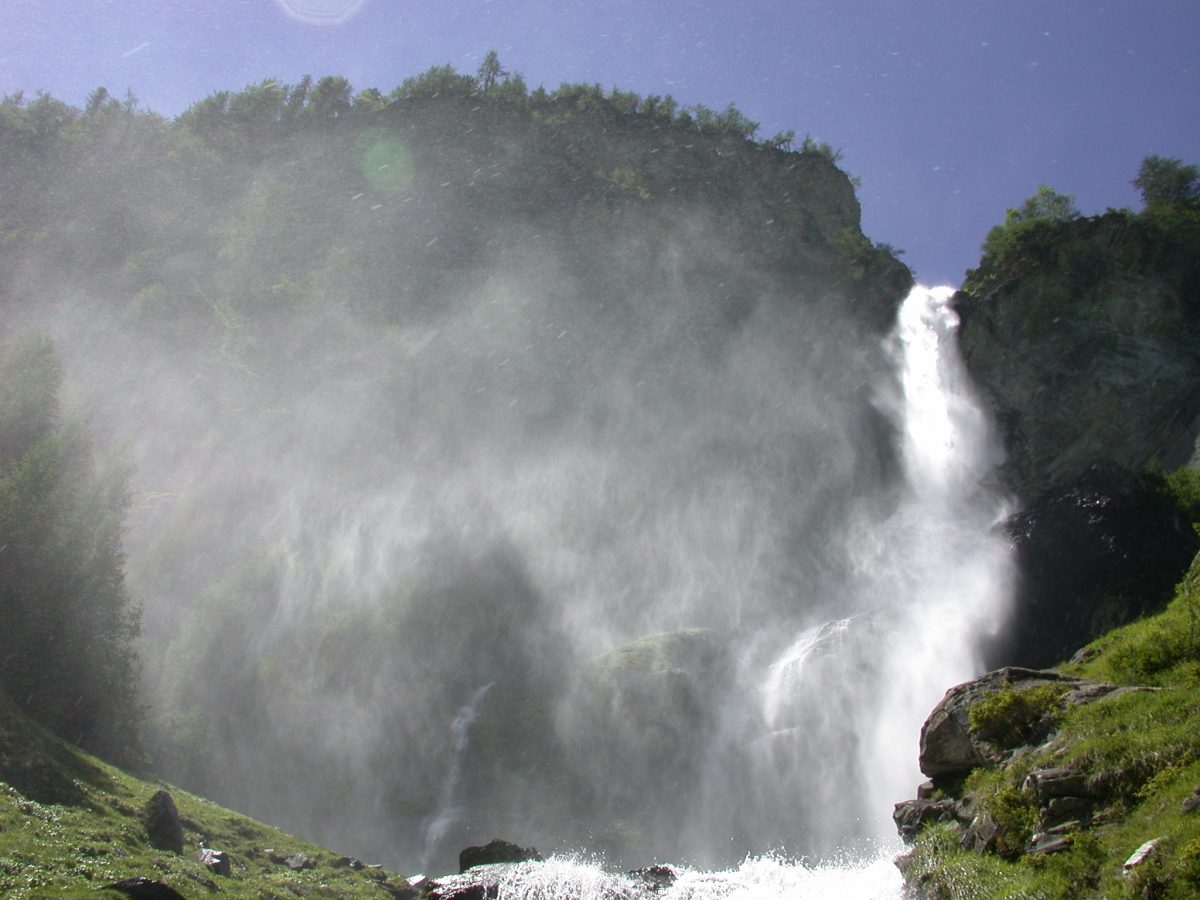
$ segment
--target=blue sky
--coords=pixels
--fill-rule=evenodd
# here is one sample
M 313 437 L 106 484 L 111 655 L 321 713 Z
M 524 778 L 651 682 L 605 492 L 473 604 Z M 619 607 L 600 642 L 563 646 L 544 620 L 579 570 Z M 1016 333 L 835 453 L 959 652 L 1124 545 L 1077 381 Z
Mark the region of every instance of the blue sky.
M 532 86 L 583 81 L 719 107 L 731 102 L 760 124 L 760 137 L 790 128 L 841 148 L 844 168 L 859 179 L 865 232 L 906 252 L 903 258 L 926 283 L 958 283 L 990 226 L 1044 182 L 1073 195 L 1085 213 L 1138 203 L 1130 182 L 1142 157 L 1153 152 L 1200 164 L 1200 4 L 1190 0 L 743 0 L 566 0 L 20 0 L 5 0 L 0 33 L 0 93 L 45 90 L 76 105 L 98 84 L 121 96 L 129 88 L 147 108 L 172 116 L 216 89 L 236 89 L 271 76 L 292 83 L 304 75 L 344 74 L 357 87 L 390 88 L 431 65 L 449 63 L 470 74 L 490 47 Z

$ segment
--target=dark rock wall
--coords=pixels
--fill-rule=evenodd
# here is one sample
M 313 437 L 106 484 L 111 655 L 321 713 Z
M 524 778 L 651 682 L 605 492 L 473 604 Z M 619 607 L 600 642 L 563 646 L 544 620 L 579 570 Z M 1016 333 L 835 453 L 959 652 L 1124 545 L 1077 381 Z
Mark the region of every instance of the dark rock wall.
M 1008 458 L 999 473 L 1004 487 L 1016 497 L 1021 512 L 1006 524 L 1016 550 L 1017 590 L 1009 626 L 986 649 L 989 665 L 1051 666 L 1112 627 L 1161 608 L 1198 547 L 1195 532 L 1144 472 L 1156 466 L 1172 469 L 1193 456 L 1200 401 L 1200 220 L 1183 211 L 1157 215 L 1112 212 L 1102 216 L 1029 228 L 1003 258 L 986 257 L 953 300 L 961 317 L 960 341 L 966 364 L 999 426 Z
M 1188 461 L 1194 444 L 1193 424 L 1200 414 L 1200 355 L 1195 352 L 1200 331 L 1200 228 L 1176 228 L 1146 216 L 1114 213 L 1028 231 L 1016 253 L 973 271 L 954 301 L 962 319 L 960 338 L 965 361 L 1000 426 L 1009 456 L 1003 471 L 1004 484 L 1024 501 L 1078 478 L 1094 463 L 1104 458 L 1136 471 L 1155 460 L 1166 467 Z

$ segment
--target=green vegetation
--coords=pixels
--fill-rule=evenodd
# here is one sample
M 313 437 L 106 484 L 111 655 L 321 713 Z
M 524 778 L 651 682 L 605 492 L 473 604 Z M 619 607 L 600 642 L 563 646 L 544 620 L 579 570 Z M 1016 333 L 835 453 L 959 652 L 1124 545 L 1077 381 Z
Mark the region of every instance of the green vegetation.
M 1003 223 L 992 228 L 982 245 L 984 265 L 990 260 L 998 262 L 1016 250 L 1023 241 L 1040 230 L 1073 220 L 1079 216 L 1073 197 L 1059 192 L 1048 186 L 1042 184 L 1021 206 L 1008 209 Z
M 125 591 L 121 531 L 127 502 L 126 475 L 119 465 L 96 466 L 86 432 L 78 425 L 61 421 L 58 400 L 63 371 L 51 343 L 45 336 L 29 335 L 0 348 L 0 621 L 0 686 L 29 713 L 62 736 L 91 749 L 126 761 L 137 758 L 140 712 L 136 696 L 137 664 L 133 644 L 139 625 L 139 613 Z
M 1200 209 L 1200 170 L 1194 165 L 1186 165 L 1176 158 L 1166 158 L 1154 155 L 1143 159 L 1137 177 L 1131 182 L 1140 191 L 1147 211 L 1159 211 L 1174 208 Z
M 1068 674 L 1130 686 L 1153 685 L 1153 689 L 1132 690 L 1062 712 L 1053 740 L 995 770 L 975 770 L 963 790 L 978 800 L 1000 830 L 995 854 L 962 850 L 953 827 L 939 825 L 922 832 L 908 861 L 907 877 L 934 897 L 959 898 L 1195 897 L 1200 891 L 1200 812 L 1183 812 L 1182 805 L 1200 785 L 1200 633 L 1196 627 L 1200 596 L 1200 557 L 1180 584 L 1176 597 L 1163 613 L 1112 631 L 1091 645 L 1091 658 L 1062 668 Z M 1096 796 L 1090 827 L 1067 832 L 1068 850 L 1048 854 L 1026 853 L 1027 842 L 1039 825 L 1039 806 L 1025 778 L 1031 770 L 1051 767 L 1086 773 L 1090 792 Z M 1005 691 L 976 705 L 971 714 L 972 728 L 995 729 L 1013 739 L 1032 717 L 1055 704 L 1054 691 Z M 1128 875 L 1121 864 L 1149 839 L 1161 839 L 1149 858 Z M 1174 480 L 1191 483 L 1191 475 Z
M 0 856 L 0 895 L 11 898 L 124 896 L 103 886 L 138 876 L 166 883 L 187 897 L 219 892 L 221 896 L 259 898 L 396 896 L 407 886 L 403 879 L 374 866 L 370 868 L 162 783 L 138 779 L 60 741 L 21 713 L 5 694 L 0 693 Z M 152 794 L 167 786 L 179 812 L 184 832 L 183 854 L 152 848 L 146 833 L 144 809 Z M 201 841 L 230 857 L 231 875 L 216 875 L 195 858 Z M 286 862 L 290 858 L 298 865 L 297 853 L 311 861 L 294 870 Z
M 983 698 L 970 709 L 969 724 L 972 732 L 1002 748 L 1010 748 L 1028 740 L 1037 731 L 1043 727 L 1046 720 L 1055 718 L 1061 698 L 1067 689 L 1059 685 L 1046 684 L 1033 687 L 1009 687 Z
M 1098 224 L 1112 219 L 1132 234 L 1122 244 L 1144 254 L 1174 253 L 1177 248 L 1194 246 L 1200 233 L 1200 169 L 1174 158 L 1149 156 L 1142 160 L 1137 177 L 1132 182 L 1142 195 L 1145 206 L 1141 213 L 1110 209 L 1103 216 L 1082 217 L 1072 197 L 1043 184 L 1018 207 L 1007 209 L 1004 221 L 990 230 L 983 243 L 980 265 L 967 273 L 963 290 L 978 294 L 991 286 L 1028 272 L 1036 262 L 1052 259 L 1054 253 L 1079 234 L 1094 231 Z M 1110 270 L 1113 260 L 1103 250 L 1087 249 L 1059 261 L 1058 268 L 1066 272 L 1072 291 L 1081 296 Z M 1145 233 L 1144 240 L 1132 236 L 1133 228 Z

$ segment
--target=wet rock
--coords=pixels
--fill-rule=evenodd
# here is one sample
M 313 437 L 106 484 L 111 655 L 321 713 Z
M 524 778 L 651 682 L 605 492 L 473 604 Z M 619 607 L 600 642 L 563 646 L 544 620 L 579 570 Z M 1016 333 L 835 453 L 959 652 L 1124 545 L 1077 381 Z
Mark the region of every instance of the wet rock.
M 468 847 L 461 851 L 459 856 L 460 874 L 478 866 L 502 863 L 516 863 L 528 861 L 541 861 L 542 857 L 535 848 L 523 848 L 515 844 L 498 839 L 494 839 L 485 845 Z
M 159 790 L 149 800 L 145 809 L 145 819 L 148 843 L 157 849 L 170 851 L 179 854 L 183 852 L 183 830 L 179 814 L 170 793 L 165 790 Z
M 357 858 L 346 856 L 342 856 L 333 861 L 332 866 L 335 868 L 349 868 L 355 870 L 360 870 L 364 868 L 364 864 Z
M 1200 547 L 1200 539 L 1154 478 L 1135 474 L 1108 464 L 1095 464 L 1074 480 L 1040 495 L 1006 526 L 1014 545 L 1018 576 L 1011 619 L 1005 630 L 985 651 L 988 665 L 1051 666 L 1112 628 L 1161 609 L 1173 596 L 1175 586 Z
M 677 879 L 678 873 L 673 867 L 665 865 L 656 865 L 630 871 L 629 875 L 641 881 L 649 891 L 653 893 L 669 889 Z
M 144 877 L 136 877 L 115 882 L 106 886 L 107 890 L 116 891 L 136 900 L 186 900 L 183 895 L 165 883 Z

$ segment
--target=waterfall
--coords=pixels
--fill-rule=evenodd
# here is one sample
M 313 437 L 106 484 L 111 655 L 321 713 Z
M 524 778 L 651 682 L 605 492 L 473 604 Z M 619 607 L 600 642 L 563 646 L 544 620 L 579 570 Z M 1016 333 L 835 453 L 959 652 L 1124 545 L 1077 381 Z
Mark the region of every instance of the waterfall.
M 483 701 L 494 683 L 488 683 L 478 688 L 464 705 L 457 710 L 451 722 L 450 728 L 452 741 L 450 763 L 440 789 L 436 810 L 421 824 L 425 844 L 423 864 L 428 862 L 440 842 L 459 818 L 462 811 L 458 803 L 459 786 L 462 776 L 462 762 L 469 745 L 470 729 L 477 719 Z
M 652 894 L 663 898 L 794 897 L 900 898 L 904 890 L 892 860 L 900 848 L 890 816 L 893 803 L 912 796 L 921 777 L 916 766 L 921 722 L 947 688 L 978 673 L 981 662 L 975 650 L 980 638 L 1000 624 L 1009 600 L 1009 547 L 996 525 L 1008 513 L 1004 498 L 988 485 L 988 477 L 1002 456 L 958 355 L 950 288 L 917 288 L 906 298 L 885 349 L 896 367 L 877 397 L 897 433 L 901 484 L 889 504 L 875 505 L 844 535 L 853 562 L 841 605 L 850 615 L 807 623 L 758 672 L 753 714 L 734 713 L 726 735 L 739 748 L 715 759 L 711 775 L 735 765 L 747 769 L 751 777 L 737 784 L 747 795 L 718 794 L 702 809 L 715 822 L 732 818 L 731 810 L 754 808 L 763 834 L 774 833 L 782 846 L 802 849 L 789 855 L 748 855 L 741 864 L 719 872 L 682 868 L 670 889 Z M 558 856 L 544 863 L 520 865 L 504 875 L 500 896 L 553 898 L 650 896 L 636 882 L 579 859 Z M 736 741 L 750 721 L 758 724 L 759 735 Z M 708 826 L 710 840 L 721 829 Z
M 900 374 L 901 397 L 897 398 L 897 424 L 903 428 L 902 447 L 906 497 L 879 532 L 876 556 L 879 589 L 892 592 L 892 627 L 880 649 L 882 660 L 874 729 L 862 747 L 861 766 L 868 777 L 866 795 L 886 814 L 894 801 L 908 798 L 921 777 L 917 768 L 917 736 L 923 720 L 948 688 L 981 672 L 980 639 L 998 629 L 1008 611 L 1011 592 L 1010 545 L 997 526 L 1011 512 L 1007 499 L 989 484 L 989 476 L 1003 459 L 1003 450 L 970 383 L 955 340 L 959 319 L 949 304 L 954 289 L 915 287 L 902 305 L 891 345 Z M 883 831 L 894 834 L 890 817 L 883 815 Z
M 896 379 L 881 390 L 878 401 L 897 431 L 903 477 L 898 498 L 885 516 L 866 515 L 851 528 L 846 542 L 853 564 L 843 601 L 851 616 L 808 624 L 763 671 L 759 689 L 759 710 L 766 734 L 756 742 L 751 762 L 763 790 L 759 802 L 769 818 L 785 822 L 789 803 L 822 811 L 800 825 L 790 842 L 822 855 L 853 842 L 895 842 L 891 805 L 912 795 L 922 776 L 917 767 L 919 728 L 946 689 L 979 673 L 978 639 L 1000 626 L 1009 598 L 1009 547 L 996 527 L 1007 511 L 1004 499 L 986 485 L 989 474 L 1002 458 L 989 422 L 973 393 L 956 347 L 957 317 L 949 305 L 952 289 L 916 287 L 905 301 L 886 347 L 896 366 Z

